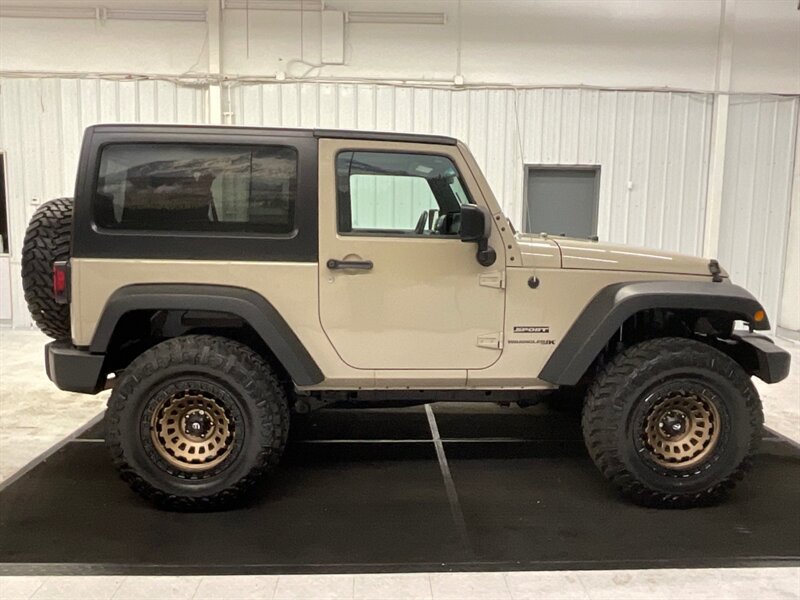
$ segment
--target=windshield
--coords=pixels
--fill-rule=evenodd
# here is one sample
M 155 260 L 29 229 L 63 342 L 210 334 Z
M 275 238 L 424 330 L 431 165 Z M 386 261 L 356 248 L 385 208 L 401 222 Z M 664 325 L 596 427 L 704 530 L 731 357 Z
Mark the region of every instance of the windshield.
M 453 172 L 447 174 L 451 191 L 458 201 L 459 205 L 468 204 L 469 200 L 467 195 L 463 187 L 460 179 L 454 169 Z

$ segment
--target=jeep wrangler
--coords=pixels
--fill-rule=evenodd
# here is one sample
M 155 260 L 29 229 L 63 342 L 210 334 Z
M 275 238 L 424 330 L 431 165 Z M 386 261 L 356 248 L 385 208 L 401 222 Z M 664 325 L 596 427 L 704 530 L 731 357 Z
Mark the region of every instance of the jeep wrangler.
M 648 506 L 683 507 L 712 503 L 723 496 L 748 468 L 762 433 L 762 407 L 751 376 L 775 383 L 788 375 L 790 355 L 754 331 L 771 329 L 765 310 L 751 294 L 734 284 L 715 260 L 549 235 L 516 234 L 466 145 L 449 137 L 372 132 L 199 126 L 99 125 L 86 129 L 73 197 L 50 201 L 36 210 L 25 237 L 22 274 L 26 298 L 36 324 L 54 340 L 46 346 L 46 374 L 62 390 L 92 394 L 111 388 L 105 420 L 107 445 L 120 474 L 136 491 L 164 507 L 195 510 L 231 505 L 278 461 L 287 442 L 291 407 L 300 412 L 337 403 L 349 406 L 447 401 L 532 402 L 581 400 L 583 432 L 589 455 L 606 478 L 627 497 Z

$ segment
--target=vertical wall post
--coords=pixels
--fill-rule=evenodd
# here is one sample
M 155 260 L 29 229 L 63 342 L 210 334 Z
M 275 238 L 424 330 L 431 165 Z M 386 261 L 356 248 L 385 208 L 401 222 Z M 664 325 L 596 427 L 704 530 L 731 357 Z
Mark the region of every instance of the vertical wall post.
M 788 233 L 783 278 L 782 295 L 779 314 L 777 316 L 777 332 L 784 337 L 800 341 L 800 304 L 797 300 L 800 296 L 800 112 L 796 101 L 794 160 Z
M 209 87 L 208 122 L 212 124 L 223 124 L 223 92 L 221 83 L 222 67 L 222 51 L 221 47 L 222 37 L 222 20 L 223 16 L 221 4 L 222 0 L 208 0 L 207 20 L 208 32 L 208 43 L 209 71 L 212 81 Z
M 730 103 L 730 89 L 736 0 L 721 0 L 718 40 L 717 61 L 715 79 L 715 93 L 706 208 L 703 242 L 703 255 L 709 257 L 716 257 L 719 247 L 723 195 L 724 173 L 728 127 L 728 119 Z

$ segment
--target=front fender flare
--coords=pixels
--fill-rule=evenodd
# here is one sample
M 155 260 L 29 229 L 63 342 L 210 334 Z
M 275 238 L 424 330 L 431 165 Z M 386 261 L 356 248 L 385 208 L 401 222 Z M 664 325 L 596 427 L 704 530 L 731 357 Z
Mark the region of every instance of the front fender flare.
M 757 323 L 753 317 L 756 311 L 763 310 L 762 306 L 745 288 L 727 283 L 680 281 L 659 281 L 619 283 L 607 286 L 597 293 L 587 305 L 556 348 L 539 374 L 540 379 L 558 385 L 576 385 L 583 375 L 614 334 L 628 318 L 641 311 L 651 309 L 683 309 L 719 311 L 730 313 L 737 319 L 748 322 L 754 330 L 768 330 L 770 326 L 767 317 Z

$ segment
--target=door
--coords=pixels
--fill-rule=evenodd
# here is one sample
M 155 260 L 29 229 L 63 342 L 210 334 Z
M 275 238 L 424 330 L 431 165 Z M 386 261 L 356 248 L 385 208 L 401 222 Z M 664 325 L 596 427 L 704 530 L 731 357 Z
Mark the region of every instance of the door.
M 599 190 L 599 167 L 528 167 L 525 230 L 532 233 L 548 233 L 552 235 L 565 235 L 573 237 L 586 238 L 597 235 L 598 198 Z
M 11 270 L 10 266 L 8 228 L 6 201 L 5 153 L 0 152 L 0 322 L 6 322 L 12 320 L 11 297 Z
M 456 146 L 322 139 L 319 146 L 320 156 L 320 315 L 322 327 L 342 360 L 352 367 L 363 369 L 481 369 L 494 363 L 500 356 L 504 313 L 504 291 L 501 284 L 505 256 L 502 243 L 494 244 L 499 257 L 492 267 L 481 267 L 476 259 L 477 244 L 461 242 L 458 233 L 460 204 L 484 202 Z

